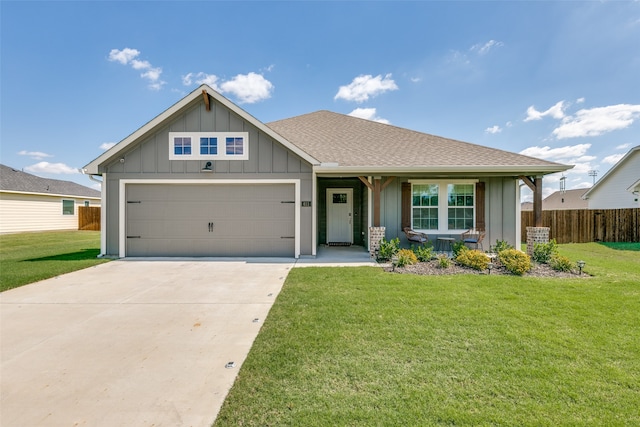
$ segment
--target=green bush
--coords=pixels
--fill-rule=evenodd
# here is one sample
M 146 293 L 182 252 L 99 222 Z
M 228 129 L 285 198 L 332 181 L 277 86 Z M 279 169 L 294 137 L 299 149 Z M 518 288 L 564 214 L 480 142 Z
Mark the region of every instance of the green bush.
M 489 261 L 489 257 L 478 249 L 471 250 L 461 251 L 455 259 L 458 263 L 472 268 L 481 271 L 487 269 Z
M 469 248 L 465 245 L 463 241 L 457 241 L 452 244 L 452 246 L 453 258 L 457 258 L 458 256 L 461 252 L 469 250 Z
M 441 268 L 449 268 L 451 265 L 451 260 L 445 255 L 440 255 L 437 257 L 438 263 L 438 267 Z
M 417 258 L 420 262 L 427 262 L 434 258 L 434 256 L 433 247 L 429 246 L 419 245 L 421 246 L 412 246 L 412 249 L 415 254 Z
M 552 257 L 557 254 L 558 250 L 556 241 L 553 238 L 550 242 L 546 243 L 534 243 L 533 259 L 535 262 L 548 264 Z
M 572 263 L 570 259 L 564 256 L 559 255 L 555 254 L 557 255 L 552 256 L 549 262 L 549 264 L 554 270 L 559 271 L 567 272 L 571 271 L 572 267 Z
M 522 252 L 515 249 L 509 249 L 501 251 L 498 255 L 499 259 L 502 265 L 509 271 L 514 274 L 518 275 L 522 275 L 531 269 L 531 262 L 530 257 L 526 254 Z
M 412 265 L 417 263 L 417 258 L 415 254 L 412 250 L 408 249 L 402 249 L 398 251 L 397 256 L 398 257 L 397 266 L 401 267 L 407 265 Z
M 503 240 L 496 240 L 495 251 L 497 253 L 499 253 L 505 250 L 510 249 L 514 249 L 514 247 L 507 242 Z
M 380 245 L 378 255 L 378 260 L 389 261 L 399 250 L 399 246 L 400 242 L 399 238 L 395 238 L 389 241 L 384 238 L 380 240 Z

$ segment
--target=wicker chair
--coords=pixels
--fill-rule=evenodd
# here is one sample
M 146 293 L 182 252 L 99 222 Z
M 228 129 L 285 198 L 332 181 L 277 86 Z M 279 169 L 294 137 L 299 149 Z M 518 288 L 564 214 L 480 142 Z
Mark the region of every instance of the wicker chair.
M 416 243 L 422 245 L 426 244 L 428 241 L 428 237 L 426 234 L 414 231 L 409 227 L 405 227 L 403 230 L 407 238 L 410 243 Z
M 482 243 L 486 233 L 483 229 L 472 228 L 461 234 L 462 241 L 466 245 L 475 245 L 475 250 L 479 247 L 484 250 Z

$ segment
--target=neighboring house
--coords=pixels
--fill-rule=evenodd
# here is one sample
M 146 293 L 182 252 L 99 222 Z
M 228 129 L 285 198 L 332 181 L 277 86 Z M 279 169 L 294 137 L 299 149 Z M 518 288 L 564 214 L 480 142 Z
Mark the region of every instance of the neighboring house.
M 635 208 L 640 207 L 640 145 L 633 148 L 599 179 L 582 197 L 588 202 L 588 209 L 612 209 Z
M 59 230 L 78 230 L 78 206 L 100 206 L 101 198 L 101 192 L 73 182 L 43 178 L 14 169 L 4 165 L 0 165 L 0 233 L 10 233 L 30 231 Z
M 487 229 L 486 241 L 505 240 L 518 247 L 520 243 L 520 178 L 540 184 L 542 175 L 568 170 L 569 166 L 326 111 L 322 111 L 264 124 L 204 84 L 84 167 L 85 173 L 103 176 L 102 254 L 120 256 L 314 256 L 319 244 L 354 244 L 369 247 L 371 227 L 386 227 L 385 238 L 401 237 L 406 244 L 401 228 L 408 226 L 435 236 L 458 236 L 468 228 L 476 226 Z
M 584 189 L 578 189 L 561 191 L 557 191 L 542 200 L 542 210 L 564 210 L 587 209 L 588 205 L 586 200 L 582 199 L 583 194 L 589 189 L 582 188 Z M 529 211 L 533 210 L 533 203 L 529 202 L 524 202 L 521 206 L 522 211 Z

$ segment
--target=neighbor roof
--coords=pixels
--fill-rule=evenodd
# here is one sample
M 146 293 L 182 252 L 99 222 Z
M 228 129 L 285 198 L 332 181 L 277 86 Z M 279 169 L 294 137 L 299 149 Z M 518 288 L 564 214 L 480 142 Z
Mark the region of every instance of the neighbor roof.
M 542 210 L 558 210 L 581 209 L 588 209 L 588 202 L 580 197 L 589 189 L 583 188 L 581 189 L 577 189 L 562 191 L 557 191 L 545 198 L 542 202 Z
M 569 169 L 573 166 L 560 164 L 492 148 L 446 138 L 323 110 L 291 118 L 268 123 L 269 127 L 312 156 L 322 162 L 321 169 L 376 171 L 421 172 L 439 171 L 454 172 L 485 172 L 552 173 Z
M 51 195 L 62 196 L 73 196 L 89 198 L 100 198 L 102 194 L 98 191 L 70 181 L 57 180 L 38 177 L 4 165 L 0 165 L 0 191 Z

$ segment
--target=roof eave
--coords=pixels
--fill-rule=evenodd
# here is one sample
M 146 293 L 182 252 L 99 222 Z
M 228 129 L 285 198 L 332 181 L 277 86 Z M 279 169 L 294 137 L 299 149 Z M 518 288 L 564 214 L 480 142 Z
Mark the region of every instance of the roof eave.
M 344 166 L 322 164 L 313 168 L 316 174 L 325 174 L 329 175 L 338 174 L 369 175 L 396 175 L 422 173 L 447 174 L 471 174 L 494 175 L 543 175 L 566 171 L 574 167 L 574 165 L 564 165 L 558 164 L 533 166 L 529 165 L 513 166 L 422 166 L 400 167 L 362 166 Z
M 59 193 L 53 193 L 33 192 L 29 191 L 11 190 L 0 190 L 0 192 L 7 193 L 15 194 L 32 195 L 43 196 L 60 197 L 77 198 L 88 199 L 101 200 L 101 196 L 76 195 Z

